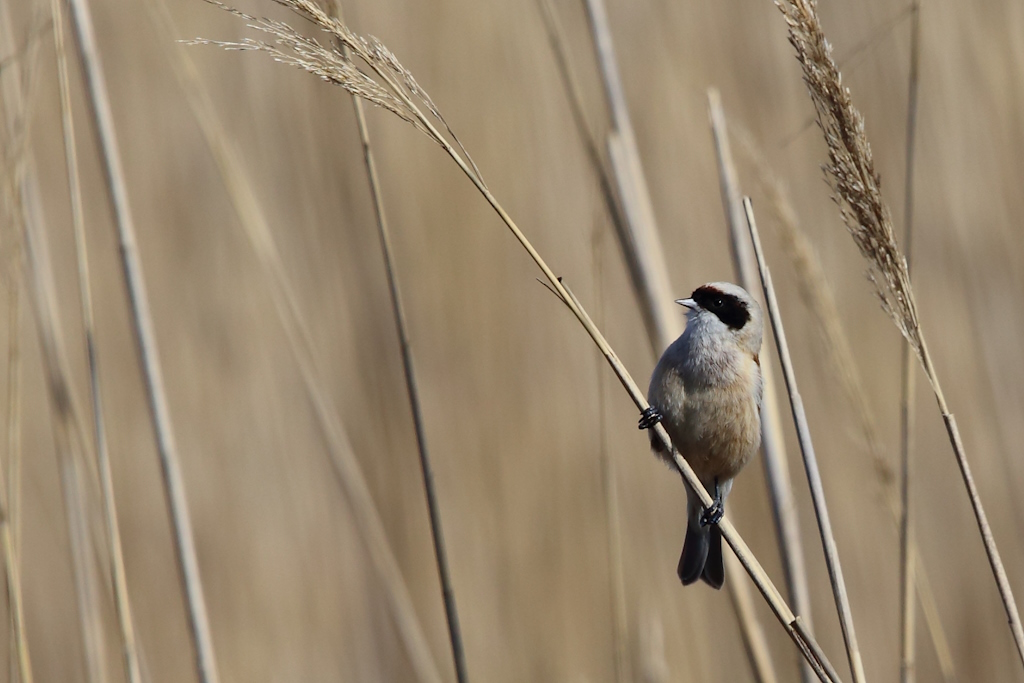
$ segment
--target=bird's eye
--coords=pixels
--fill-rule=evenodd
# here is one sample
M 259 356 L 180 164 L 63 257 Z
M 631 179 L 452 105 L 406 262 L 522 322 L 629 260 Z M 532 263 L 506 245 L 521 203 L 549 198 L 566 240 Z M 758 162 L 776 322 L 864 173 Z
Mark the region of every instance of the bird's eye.
M 723 299 L 721 298 L 717 298 L 712 301 L 711 306 L 713 309 L 717 309 L 721 308 L 724 304 Z

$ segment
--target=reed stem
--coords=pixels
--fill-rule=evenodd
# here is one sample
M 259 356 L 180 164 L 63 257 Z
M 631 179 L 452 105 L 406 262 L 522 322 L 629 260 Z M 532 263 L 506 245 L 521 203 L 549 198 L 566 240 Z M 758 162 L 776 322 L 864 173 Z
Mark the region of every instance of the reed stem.
M 901 349 L 901 369 L 900 448 L 901 457 L 900 488 L 900 594 L 901 616 L 900 643 L 900 683 L 913 683 L 915 679 L 915 617 L 916 545 L 914 541 L 911 489 L 913 435 L 916 391 L 916 367 L 911 344 L 904 339 Z M 918 0 L 912 2 L 909 85 L 906 129 L 904 219 L 904 250 L 908 275 L 912 272 L 913 214 L 913 189 L 919 73 L 920 32 Z
M 354 520 L 357 531 L 384 590 L 388 608 L 417 679 L 423 683 L 441 683 L 442 679 L 433 658 L 399 565 L 357 458 L 329 393 L 322 384 L 315 357 L 311 331 L 299 305 L 299 299 L 285 268 L 258 195 L 234 145 L 218 116 L 194 62 L 184 48 L 174 46 L 169 58 L 182 91 L 217 166 L 246 238 L 262 269 L 272 302 L 324 439 L 331 468 Z M 145 4 L 154 25 L 170 49 L 177 31 L 164 0 Z
M 373 153 L 363 103 L 358 96 L 352 95 L 352 99 L 374 211 L 397 334 L 399 340 L 404 374 L 428 508 L 430 528 L 444 604 L 448 634 L 458 683 L 468 683 L 464 646 L 450 572 L 440 510 L 428 448 L 406 316 L 402 299 L 379 178 Z M 337 17 L 342 20 L 342 8 L 340 0 L 332 0 L 332 7 Z M 345 56 L 349 56 L 347 47 L 339 41 L 337 46 Z
M 801 396 L 797 386 L 792 362 L 770 273 L 764 257 L 750 199 L 744 198 L 743 203 L 769 315 L 789 398 L 819 529 L 827 567 L 835 600 L 850 666 L 855 683 L 863 683 L 865 678 L 863 665 L 854 627 L 849 600 L 827 507 L 820 473 Z
M 141 674 L 121 539 L 106 430 L 95 339 L 95 327 L 81 186 L 78 164 L 64 34 L 62 0 L 50 0 L 58 70 L 65 154 L 74 231 L 80 298 L 91 393 L 95 442 L 107 543 L 117 616 L 121 638 L 122 653 L 128 683 L 141 683 Z
M 115 215 L 123 273 L 130 303 L 132 325 L 138 347 L 148 406 L 153 425 L 168 509 L 172 524 L 175 551 L 186 600 L 189 630 L 195 651 L 195 668 L 201 683 L 219 683 L 214 647 L 202 582 L 180 459 L 175 439 L 159 355 L 156 335 L 137 245 L 136 235 L 108 92 L 99 53 L 88 0 L 69 0 L 80 59 L 84 68 L 92 118 L 98 136 L 108 195 Z

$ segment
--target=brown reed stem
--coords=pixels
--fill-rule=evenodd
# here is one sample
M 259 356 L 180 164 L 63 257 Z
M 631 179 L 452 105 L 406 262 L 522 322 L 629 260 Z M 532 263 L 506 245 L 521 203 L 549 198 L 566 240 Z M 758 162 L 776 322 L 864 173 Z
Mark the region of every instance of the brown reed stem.
M 900 683 L 913 683 L 915 679 L 915 603 L 914 599 L 915 567 L 915 552 L 911 490 L 911 453 L 913 446 L 914 414 L 916 390 L 916 371 L 911 344 L 904 339 L 901 349 L 901 406 L 900 410 L 901 452 L 900 586 L 901 623 L 900 636 Z M 904 253 L 906 258 L 908 276 L 911 272 L 913 232 L 913 188 L 919 76 L 920 29 L 919 1 L 912 2 L 910 61 L 906 131 L 904 217 Z
M 352 95 L 352 99 L 376 221 L 397 334 L 399 339 L 405 380 L 427 502 L 432 539 L 445 611 L 447 627 L 456 676 L 457 683 L 468 683 L 464 645 L 455 600 L 442 524 L 441 515 L 427 443 L 408 328 L 397 273 L 379 178 L 370 140 L 363 102 L 358 96 Z M 341 0 L 332 0 L 331 5 L 334 14 L 339 20 L 343 20 Z M 349 56 L 348 48 L 338 40 L 337 46 L 344 56 Z
M 95 341 L 95 328 L 81 186 L 78 166 L 72 107 L 65 46 L 61 0 L 51 0 L 52 19 L 58 70 L 65 154 L 74 231 L 81 307 L 93 411 L 96 451 L 107 543 L 116 612 L 120 631 L 122 653 L 128 683 L 141 683 L 141 678 L 136 637 L 127 584 L 127 579 L 116 505 L 105 422 Z
M 408 589 L 359 463 L 329 393 L 321 384 L 309 326 L 300 309 L 297 296 L 285 269 L 257 194 L 235 148 L 219 118 L 194 62 L 184 49 L 178 47 L 169 56 L 175 75 L 214 159 L 246 237 L 263 270 L 273 304 L 323 436 L 333 473 L 348 505 L 371 562 L 384 588 L 389 610 L 417 678 L 423 683 L 441 683 L 441 678 L 420 624 Z M 170 47 L 177 32 L 165 2 L 161 1 L 146 4 L 154 25 Z
M 124 279 L 130 302 L 131 316 L 160 462 L 165 493 L 174 536 L 174 546 L 187 606 L 189 629 L 195 651 L 195 668 L 201 683 L 219 683 L 213 643 L 180 460 L 174 435 L 151 311 L 137 246 L 136 233 L 106 84 L 93 26 L 88 0 L 69 0 L 79 55 L 84 69 L 92 119 L 98 135 L 109 200 L 114 211 Z
M 774 370 L 770 362 L 761 367 L 763 387 L 761 421 L 764 470 L 786 582 L 795 611 L 802 615 L 805 629 L 812 632 L 810 595 L 796 503 L 793 492 L 782 428 Z M 708 92 L 709 114 L 714 139 L 722 198 L 729 231 L 731 252 L 734 269 L 740 285 L 757 298 L 758 270 L 745 225 L 739 182 L 733 159 L 726 120 L 718 91 L 712 87 Z M 813 673 L 804 661 L 801 666 L 801 679 L 808 683 Z
M 854 627 L 850 605 L 834 535 L 831 526 L 820 473 L 801 396 L 797 387 L 793 366 L 770 273 L 764 257 L 751 202 L 745 196 L 743 203 L 778 352 L 786 385 L 819 529 L 827 567 L 837 608 L 849 662 L 855 683 L 862 683 L 865 679 L 863 665 Z

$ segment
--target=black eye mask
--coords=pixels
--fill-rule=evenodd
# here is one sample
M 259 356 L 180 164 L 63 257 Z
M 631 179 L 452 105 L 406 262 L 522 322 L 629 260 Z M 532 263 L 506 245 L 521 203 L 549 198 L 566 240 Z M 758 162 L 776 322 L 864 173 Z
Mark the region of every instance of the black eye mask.
M 691 295 L 694 301 L 702 308 L 716 315 L 724 324 L 733 329 L 741 329 L 752 318 L 745 302 L 735 296 L 712 287 L 703 286 L 697 289 Z

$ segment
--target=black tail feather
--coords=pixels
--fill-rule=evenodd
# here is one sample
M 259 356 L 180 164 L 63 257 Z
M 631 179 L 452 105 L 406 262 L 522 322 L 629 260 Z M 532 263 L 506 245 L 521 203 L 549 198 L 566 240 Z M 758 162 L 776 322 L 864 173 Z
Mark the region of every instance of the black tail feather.
M 691 524 L 687 526 L 687 530 L 681 555 L 677 569 L 677 573 L 684 586 L 692 584 L 702 577 L 705 572 L 705 567 L 711 547 L 711 536 L 708 528 L 701 528 Z M 721 564 L 721 553 L 719 544 L 719 564 Z
M 724 564 L 722 550 L 722 536 L 721 531 L 717 525 L 713 525 L 708 530 L 709 548 L 707 556 L 701 576 L 702 580 L 715 589 L 721 589 L 724 583 Z

